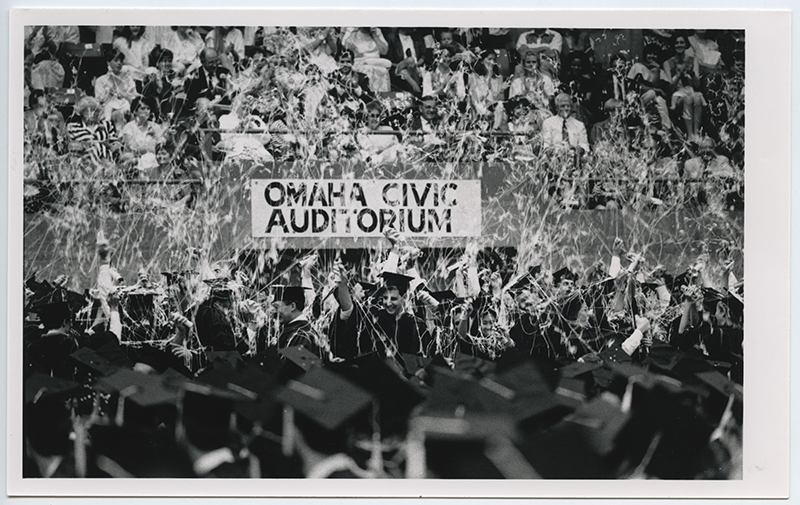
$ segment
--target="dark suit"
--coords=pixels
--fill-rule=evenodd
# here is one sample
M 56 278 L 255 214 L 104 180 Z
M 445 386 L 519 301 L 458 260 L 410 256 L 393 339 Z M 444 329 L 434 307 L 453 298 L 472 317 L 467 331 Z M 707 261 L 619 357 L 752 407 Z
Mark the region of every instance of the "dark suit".
M 193 111 L 196 101 L 200 98 L 206 98 L 212 101 L 217 95 L 224 96 L 226 92 L 225 81 L 222 76 L 225 75 L 230 79 L 230 72 L 226 69 L 222 67 L 217 67 L 214 71 L 210 73 L 202 66 L 198 71 L 196 77 L 188 81 L 186 85 L 186 105 L 184 112 L 188 109 Z M 220 103 L 231 103 L 224 100 Z

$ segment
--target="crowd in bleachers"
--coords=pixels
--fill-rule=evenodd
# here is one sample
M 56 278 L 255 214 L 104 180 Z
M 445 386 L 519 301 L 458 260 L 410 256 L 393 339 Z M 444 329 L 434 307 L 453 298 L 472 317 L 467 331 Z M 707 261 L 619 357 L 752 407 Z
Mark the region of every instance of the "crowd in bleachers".
M 28 26 L 25 41 L 25 112 L 26 178 L 52 179 L 54 154 L 73 179 L 75 167 L 103 167 L 106 177 L 128 179 L 202 178 L 208 162 L 248 160 L 258 163 L 293 161 L 359 162 L 369 167 L 407 162 L 501 162 L 587 181 L 587 189 L 570 207 L 589 208 L 614 206 L 621 189 L 642 175 L 630 167 L 643 162 L 649 175 L 660 180 L 713 181 L 722 191 L 693 190 L 686 198 L 703 205 L 709 193 L 722 194 L 724 208 L 743 208 L 744 128 L 744 32 L 725 30 L 647 30 L 629 31 L 553 29 L 227 27 L 148 26 Z M 616 49 L 596 50 L 606 32 L 627 40 Z M 657 202 L 671 198 L 670 191 L 662 188 L 651 195 Z

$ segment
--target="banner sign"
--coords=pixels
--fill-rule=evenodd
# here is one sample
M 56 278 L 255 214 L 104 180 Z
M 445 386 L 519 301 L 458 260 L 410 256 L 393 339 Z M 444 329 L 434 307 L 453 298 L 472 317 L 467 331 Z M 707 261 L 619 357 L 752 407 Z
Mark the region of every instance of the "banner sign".
M 252 179 L 251 183 L 252 215 L 252 237 L 380 237 L 387 228 L 393 228 L 407 236 L 452 237 L 481 236 L 481 188 L 479 180 L 344 180 Z

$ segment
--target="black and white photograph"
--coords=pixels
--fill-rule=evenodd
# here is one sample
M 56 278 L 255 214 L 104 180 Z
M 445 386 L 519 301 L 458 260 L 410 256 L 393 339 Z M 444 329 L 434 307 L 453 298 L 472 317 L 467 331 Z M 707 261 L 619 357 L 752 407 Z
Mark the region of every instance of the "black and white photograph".
M 702 16 L 658 28 L 586 18 L 506 17 L 507 29 L 474 17 L 435 15 L 435 24 L 382 15 L 347 27 L 347 15 L 266 26 L 276 16 L 238 16 L 239 25 L 213 26 L 234 17 L 184 16 L 174 12 L 142 24 L 59 24 L 56 16 L 36 25 L 29 11 L 12 33 L 12 143 L 11 220 L 19 229 L 19 264 L 9 263 L 9 298 L 14 298 L 8 360 L 17 372 L 9 387 L 9 407 L 21 422 L 7 466 L 26 490 L 49 480 L 78 483 L 68 495 L 99 484 L 112 495 L 115 480 L 154 482 L 179 482 L 190 496 L 195 482 L 215 481 L 226 496 L 225 479 L 277 479 L 300 495 L 314 495 L 298 479 L 380 480 L 471 481 L 659 481 L 743 484 L 747 477 L 745 421 L 753 376 L 766 370 L 744 365 L 762 337 L 744 322 L 757 311 L 745 309 L 745 224 L 752 200 L 744 169 L 755 170 L 745 133 L 745 83 L 751 86 L 751 31 Z M 773 337 L 788 349 L 788 334 Z

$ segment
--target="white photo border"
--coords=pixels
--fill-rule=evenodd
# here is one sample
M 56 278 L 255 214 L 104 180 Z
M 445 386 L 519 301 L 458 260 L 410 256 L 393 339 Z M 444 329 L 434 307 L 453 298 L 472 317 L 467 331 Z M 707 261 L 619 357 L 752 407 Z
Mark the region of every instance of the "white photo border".
M 14 496 L 297 496 L 470 497 L 781 498 L 789 495 L 789 294 L 791 89 L 791 14 L 785 11 L 703 10 L 399 10 L 334 9 L 330 10 L 204 9 L 43 9 L 21 8 L 10 12 L 9 92 L 8 285 L 7 494 Z M 22 284 L 22 129 L 12 126 L 22 124 L 22 29 L 29 24 L 89 25 L 156 24 L 178 24 L 196 25 L 325 25 L 340 26 L 387 24 L 398 26 L 568 26 L 578 28 L 734 28 L 746 30 L 746 104 L 748 117 L 746 158 L 745 270 L 747 277 L 745 333 L 755 345 L 747 349 L 744 433 L 744 478 L 740 481 L 456 481 L 334 481 L 262 480 L 244 481 L 164 480 L 21 479 L 21 373 L 21 354 L 22 319 L 21 297 L 13 296 Z

